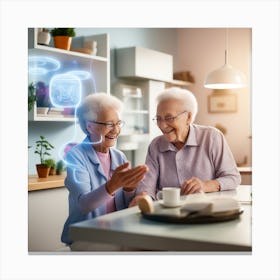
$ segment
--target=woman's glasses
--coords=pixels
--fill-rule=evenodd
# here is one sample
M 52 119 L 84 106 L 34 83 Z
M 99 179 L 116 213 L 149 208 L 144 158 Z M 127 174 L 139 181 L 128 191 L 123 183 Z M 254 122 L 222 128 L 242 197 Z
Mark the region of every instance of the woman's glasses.
M 159 123 L 166 122 L 168 124 L 172 124 L 179 116 L 187 112 L 188 111 L 184 111 L 182 112 L 177 115 L 173 117 L 168 117 L 163 119 L 159 117 L 154 117 L 152 120 L 157 124 L 161 124 Z
M 99 124 L 105 126 L 106 129 L 111 129 L 115 127 L 116 126 L 120 127 L 120 128 L 124 126 L 125 122 L 121 120 L 115 123 L 111 122 L 105 122 L 91 121 L 92 123 Z

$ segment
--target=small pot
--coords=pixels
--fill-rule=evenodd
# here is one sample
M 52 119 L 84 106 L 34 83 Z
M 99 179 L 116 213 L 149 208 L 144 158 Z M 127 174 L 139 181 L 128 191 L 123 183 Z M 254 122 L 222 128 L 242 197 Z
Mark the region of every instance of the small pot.
M 56 175 L 56 169 L 53 167 L 51 167 L 49 173 L 49 175 Z
M 50 167 L 46 165 L 42 164 L 38 164 L 36 165 L 37 173 L 39 178 L 47 178 L 49 174 L 50 170 Z
M 40 45 L 44 45 L 48 46 L 50 42 L 51 36 L 47 29 L 39 29 L 38 34 L 37 43 Z
M 72 39 L 72 37 L 66 36 L 54 36 L 54 46 L 57 48 L 68 50 L 70 50 Z
M 58 169 L 56 169 L 56 175 L 62 175 L 63 171 L 64 170 Z

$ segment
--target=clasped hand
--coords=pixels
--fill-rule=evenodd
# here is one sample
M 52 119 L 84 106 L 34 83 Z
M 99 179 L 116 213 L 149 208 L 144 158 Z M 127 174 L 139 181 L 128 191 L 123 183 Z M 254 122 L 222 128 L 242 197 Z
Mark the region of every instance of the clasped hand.
M 200 192 L 204 192 L 206 187 L 206 186 L 205 182 L 196 177 L 193 177 L 188 180 L 185 181 L 181 187 L 181 195 L 185 195 Z
M 113 194 L 117 189 L 122 188 L 126 191 L 133 191 L 137 186 L 140 181 L 144 178 L 145 174 L 148 170 L 148 167 L 145 165 L 140 165 L 134 168 L 130 168 L 130 166 L 129 162 L 127 162 L 122 165 L 116 168 L 111 178 L 107 183 L 106 186 L 107 191 L 109 194 Z

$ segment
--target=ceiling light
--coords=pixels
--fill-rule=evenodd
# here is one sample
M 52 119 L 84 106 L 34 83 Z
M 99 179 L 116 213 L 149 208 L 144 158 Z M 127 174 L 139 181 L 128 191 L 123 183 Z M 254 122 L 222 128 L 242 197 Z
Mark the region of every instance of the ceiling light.
M 233 89 L 246 87 L 246 78 L 244 74 L 240 71 L 236 69 L 231 65 L 227 63 L 227 49 L 228 33 L 226 29 L 226 40 L 225 59 L 225 63 L 222 67 L 211 72 L 210 72 L 206 78 L 205 82 L 204 87 L 214 89 Z

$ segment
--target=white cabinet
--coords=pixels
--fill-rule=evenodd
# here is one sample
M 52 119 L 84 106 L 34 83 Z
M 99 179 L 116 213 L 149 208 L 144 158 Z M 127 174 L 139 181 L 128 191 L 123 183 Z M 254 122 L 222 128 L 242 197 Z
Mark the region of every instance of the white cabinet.
M 48 189 L 28 192 L 28 252 L 52 252 L 59 251 L 66 247 L 60 240 L 63 227 L 68 215 L 68 190 L 64 187 L 60 188 Z
M 113 89 L 112 93 L 121 99 L 124 104 L 123 118 L 126 123 L 122 130 L 117 143 L 117 148 L 125 152 L 129 160 L 131 160 L 133 166 L 144 163 L 147 151 L 147 148 L 151 140 L 155 137 L 161 134 L 159 129 L 152 119 L 156 114 L 155 98 L 165 87 L 165 82 L 144 79 L 139 80 L 127 79 L 126 84 L 122 83 L 116 84 Z
M 122 77 L 136 77 L 157 80 L 164 80 L 168 81 L 172 80 L 173 74 L 173 59 L 172 55 L 140 47 L 131 47 L 127 48 L 122 48 L 117 50 L 117 76 Z
M 191 83 L 186 81 L 173 80 L 173 56 L 165 53 L 153 50 L 140 47 L 129 47 L 127 48 L 123 48 L 117 49 L 116 54 L 116 76 L 119 78 L 127 78 L 135 80 L 152 80 L 164 82 L 166 83 L 166 86 L 183 86 L 183 87 L 191 85 Z
M 52 45 L 46 46 L 37 44 L 37 29 L 29 28 L 28 31 L 28 84 L 32 82 L 37 85 L 37 103 L 29 114 L 29 120 L 38 121 L 74 121 L 74 112 L 81 99 L 92 92 L 102 92 L 109 93 L 110 85 L 110 63 L 109 40 L 108 34 L 103 34 L 86 37 L 74 37 L 72 43 L 72 48 L 77 46 L 76 50 L 82 50 L 78 47 L 86 40 L 96 40 L 98 47 L 97 55 L 90 55 L 79 51 L 68 51 L 52 47 Z M 52 98 L 54 92 L 60 92 L 57 98 Z M 46 106 L 46 110 L 42 109 Z M 59 100 L 59 105 L 56 101 Z M 52 107 L 52 110 L 47 109 Z
M 124 105 L 124 112 L 123 110 L 124 119 L 126 123 L 122 130 L 121 134 L 122 136 L 134 134 L 148 134 L 148 113 L 149 115 L 147 100 L 147 95 L 143 93 L 141 87 L 134 85 L 130 85 L 119 83 L 114 87 L 113 92 L 117 97 L 123 101 Z

